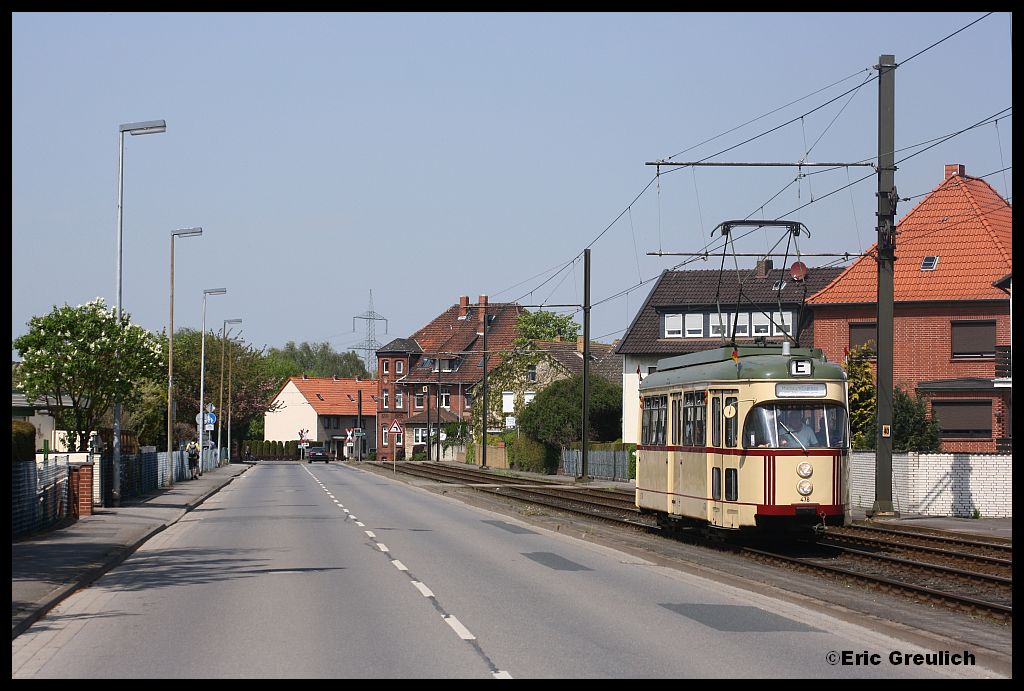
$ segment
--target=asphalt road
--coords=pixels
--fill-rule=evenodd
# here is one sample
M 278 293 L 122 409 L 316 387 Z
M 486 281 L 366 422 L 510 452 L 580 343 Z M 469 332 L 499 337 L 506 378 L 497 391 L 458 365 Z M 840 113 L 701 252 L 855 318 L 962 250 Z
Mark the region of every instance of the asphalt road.
M 61 604 L 21 636 L 11 665 L 16 677 L 249 678 L 629 678 L 642 677 L 863 678 L 982 677 L 991 675 L 977 666 L 891 664 L 891 652 L 935 653 L 916 644 L 813 609 L 656 564 L 644 558 L 535 526 L 371 473 L 344 465 L 260 464 L 148 542 L 116 569 Z M 880 663 L 841 664 L 844 652 L 878 654 Z M 32 657 L 32 666 L 19 666 L 18 656 Z

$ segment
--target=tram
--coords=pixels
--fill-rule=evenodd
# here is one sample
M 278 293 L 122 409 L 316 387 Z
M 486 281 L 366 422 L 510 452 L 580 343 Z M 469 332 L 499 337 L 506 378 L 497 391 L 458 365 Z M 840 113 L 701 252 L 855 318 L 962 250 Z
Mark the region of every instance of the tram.
M 838 363 L 828 362 L 819 348 L 795 348 L 786 343 L 723 347 L 660 360 L 656 371 L 641 381 L 641 437 L 636 460 L 636 504 L 642 513 L 655 514 L 662 527 L 673 528 L 694 525 L 714 530 L 762 533 L 819 533 L 829 526 L 850 524 L 848 387 L 845 371 Z

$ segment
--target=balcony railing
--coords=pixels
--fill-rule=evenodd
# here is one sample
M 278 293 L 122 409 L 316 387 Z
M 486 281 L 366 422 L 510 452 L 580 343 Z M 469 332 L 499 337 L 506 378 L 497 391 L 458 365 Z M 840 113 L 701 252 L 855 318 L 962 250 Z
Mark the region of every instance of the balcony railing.
M 1002 379 L 1012 379 L 1011 364 L 1011 346 L 1007 345 L 997 345 L 995 348 L 995 377 Z

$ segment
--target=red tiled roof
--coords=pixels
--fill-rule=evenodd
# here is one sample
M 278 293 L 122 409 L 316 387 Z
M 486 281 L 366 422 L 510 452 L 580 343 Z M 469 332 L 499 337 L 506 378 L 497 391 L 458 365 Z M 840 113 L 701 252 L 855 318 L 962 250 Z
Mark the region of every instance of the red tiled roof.
M 993 284 L 1012 271 L 1012 207 L 984 180 L 965 175 L 962 166 L 947 166 L 947 178 L 898 223 L 894 270 L 894 298 L 896 302 L 1006 299 L 1006 294 Z M 873 248 L 868 254 L 859 258 L 829 285 L 808 299 L 808 304 L 876 303 L 877 299 L 877 265 Z M 929 255 L 939 257 L 935 271 L 921 271 L 922 260 Z
M 294 376 L 289 379 L 312 406 L 318 415 L 357 415 L 358 391 L 362 390 L 362 415 L 372 415 L 378 406 L 372 398 L 377 392 L 377 380 L 367 380 L 322 378 L 304 378 L 300 376 Z
M 483 379 L 483 369 L 480 363 L 483 354 L 481 310 L 480 305 L 471 305 L 465 308 L 466 314 L 465 319 L 458 319 L 462 308 L 457 303 L 409 337 L 422 349 L 422 355 L 411 366 L 403 381 L 408 382 L 436 382 L 437 374 L 432 367 L 426 368 L 422 366 L 426 358 L 461 358 L 461 364 L 456 372 L 441 372 L 445 384 L 455 383 L 473 384 Z M 489 352 L 488 366 L 492 371 L 502 360 L 501 351 L 509 350 L 518 333 L 518 317 L 525 310 L 517 303 L 489 303 L 487 307 L 487 314 L 490 319 L 487 347 Z

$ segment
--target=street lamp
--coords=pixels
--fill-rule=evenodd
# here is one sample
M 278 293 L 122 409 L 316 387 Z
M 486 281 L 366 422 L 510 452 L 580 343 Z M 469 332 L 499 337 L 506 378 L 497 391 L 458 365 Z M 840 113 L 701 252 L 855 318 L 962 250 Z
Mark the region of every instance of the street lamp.
M 220 464 L 220 445 L 222 424 L 224 412 L 223 403 L 224 375 L 224 360 L 227 334 L 226 329 L 227 324 L 237 324 L 242 323 L 242 319 L 230 319 L 224 321 L 222 327 L 222 358 L 220 372 L 220 384 L 217 423 L 217 439 L 218 467 Z M 230 463 L 230 445 L 228 459 Z
M 205 416 L 204 397 L 205 353 L 205 323 L 207 295 L 219 295 L 226 294 L 226 288 L 218 288 L 216 289 L 204 289 L 203 296 L 202 333 L 200 384 L 199 411 L 197 417 L 197 425 L 198 439 L 201 449 L 205 448 L 204 439 Z M 202 463 L 200 459 L 200 472 Z
M 170 469 L 169 486 L 173 486 L 175 465 L 173 461 L 173 423 L 174 419 L 173 410 L 173 340 L 174 336 L 173 319 L 174 295 L 174 241 L 176 237 L 186 237 L 201 236 L 203 231 L 201 227 L 172 231 L 171 236 L 170 269 L 170 306 L 168 344 L 168 391 L 167 414 L 167 445 L 168 461 Z
M 166 124 L 164 120 L 151 121 L 123 124 L 119 125 L 119 155 L 118 178 L 116 264 L 116 313 L 118 329 L 121 325 L 122 279 L 123 164 L 124 144 L 124 135 L 127 131 L 131 136 L 166 132 Z M 112 501 L 115 506 L 119 506 L 120 498 L 120 452 L 121 404 L 119 399 L 114 400 L 113 440 L 112 449 L 113 460 L 112 466 Z
M 229 456 L 228 460 L 230 465 L 231 435 L 231 423 L 232 401 L 232 397 L 231 393 L 232 389 L 232 370 L 233 356 L 228 361 L 228 395 L 227 418 L 227 444 L 229 451 Z M 232 338 L 232 342 L 236 342 L 240 335 L 239 334 Z

